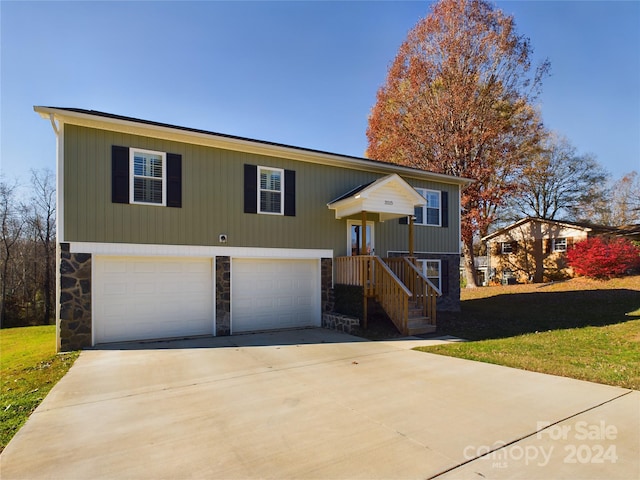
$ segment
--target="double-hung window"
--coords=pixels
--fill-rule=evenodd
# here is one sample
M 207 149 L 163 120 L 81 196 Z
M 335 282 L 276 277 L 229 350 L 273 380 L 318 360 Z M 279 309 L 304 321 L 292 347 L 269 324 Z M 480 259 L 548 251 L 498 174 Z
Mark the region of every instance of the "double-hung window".
M 422 195 L 426 200 L 426 205 L 423 207 L 415 207 L 415 220 L 414 224 L 418 225 L 437 226 L 442 226 L 441 215 L 441 192 L 439 191 L 416 188 L 416 191 Z
M 441 260 L 418 260 L 422 265 L 423 274 L 431 281 L 431 283 L 439 289 L 441 288 Z
M 501 245 L 501 253 L 504 254 L 508 254 L 513 253 L 513 243 L 511 242 L 502 242 Z
M 258 184 L 259 198 L 258 213 L 264 213 L 284 215 L 284 203 L 283 199 L 284 189 L 284 170 L 272 168 L 258 167 Z
M 557 252 L 566 252 L 567 250 L 567 239 L 565 238 L 554 238 L 556 239 L 552 239 L 552 251 Z
M 132 148 L 130 151 L 130 166 L 131 170 L 130 175 L 130 203 L 141 204 L 159 205 L 162 206 L 166 205 L 166 153 Z

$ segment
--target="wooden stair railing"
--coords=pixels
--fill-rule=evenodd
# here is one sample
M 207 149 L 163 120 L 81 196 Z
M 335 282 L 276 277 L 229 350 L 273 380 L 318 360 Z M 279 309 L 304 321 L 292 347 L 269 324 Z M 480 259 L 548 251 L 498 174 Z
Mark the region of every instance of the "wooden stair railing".
M 397 328 L 404 335 L 409 335 L 409 299 L 411 296 L 411 291 L 402 283 L 385 262 L 379 257 L 375 256 L 375 297 Z
M 383 260 L 377 256 L 353 256 L 336 258 L 336 283 L 341 284 L 363 286 L 365 299 L 371 296 L 378 301 L 398 330 L 405 335 L 409 334 L 408 318 L 409 314 L 409 299 L 412 295 L 411 291 L 406 287 Z
M 428 323 L 432 325 L 436 325 L 436 305 L 437 297 L 442 295 L 441 291 L 424 275 L 418 265 L 415 257 L 393 257 L 383 259 L 394 273 L 409 289 L 412 293 L 412 300 L 421 310 L 423 316 L 427 318 Z

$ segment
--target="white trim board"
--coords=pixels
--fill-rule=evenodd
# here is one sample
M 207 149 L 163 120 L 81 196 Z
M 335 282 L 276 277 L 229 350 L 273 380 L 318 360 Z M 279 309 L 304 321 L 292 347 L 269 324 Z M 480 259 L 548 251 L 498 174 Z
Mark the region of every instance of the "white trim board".
M 333 249 L 296 249 L 249 247 L 199 246 L 171 245 L 114 243 L 84 242 L 70 242 L 70 253 L 90 253 L 96 255 L 141 256 L 209 257 L 226 256 L 237 258 L 259 258 L 306 259 L 333 258 Z

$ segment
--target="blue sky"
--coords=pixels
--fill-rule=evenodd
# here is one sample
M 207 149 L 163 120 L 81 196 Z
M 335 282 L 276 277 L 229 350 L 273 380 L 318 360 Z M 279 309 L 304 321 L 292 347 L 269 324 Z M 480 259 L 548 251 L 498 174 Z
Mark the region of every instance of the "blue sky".
M 353 2 L 57 2 L 1 1 L 0 6 L 0 110 L 0 172 L 9 180 L 16 178 L 28 184 L 30 169 L 55 168 L 55 137 L 49 123 L 33 112 L 33 105 L 83 108 L 362 157 L 366 148 L 367 117 L 398 48 L 416 22 L 429 13 L 430 2 Z M 607 2 L 498 1 L 497 6 L 516 18 L 518 33 L 530 37 L 537 59 L 550 58 L 553 74 L 545 80 L 540 105 L 545 125 L 568 137 L 581 153 L 591 153 L 616 178 L 640 168 L 640 2 Z

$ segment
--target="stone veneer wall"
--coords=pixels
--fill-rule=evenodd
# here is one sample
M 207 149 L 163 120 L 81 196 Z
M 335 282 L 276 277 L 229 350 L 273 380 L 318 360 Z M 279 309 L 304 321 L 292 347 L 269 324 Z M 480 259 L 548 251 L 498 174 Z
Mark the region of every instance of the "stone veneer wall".
M 321 258 L 321 313 L 333 311 L 335 301 L 333 287 L 332 288 L 333 279 L 332 281 L 333 273 L 333 265 L 332 258 Z
M 360 326 L 360 321 L 358 318 L 338 313 L 324 312 L 322 316 L 322 327 L 325 328 L 351 334 L 354 329 Z
M 460 293 L 460 254 L 417 254 L 415 258 L 423 258 L 437 260 L 441 260 L 441 266 L 448 271 L 448 292 L 443 292 L 443 296 L 438 297 L 436 306 L 438 311 L 443 311 L 458 312 L 461 310 Z
M 231 264 L 229 256 L 219 256 L 215 258 L 216 278 L 216 336 L 229 336 L 231 332 L 230 326 L 231 314 L 231 301 L 230 297 L 231 289 Z
M 58 296 L 59 306 L 59 316 L 56 321 L 59 334 L 59 350 L 64 351 L 69 351 L 91 346 L 92 339 L 91 292 L 92 264 L 92 255 L 85 253 L 70 253 L 69 243 L 60 243 L 59 247 L 60 255 L 59 271 L 60 279 Z

